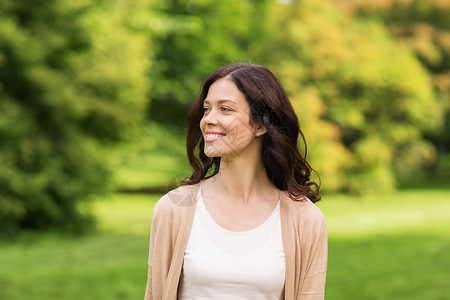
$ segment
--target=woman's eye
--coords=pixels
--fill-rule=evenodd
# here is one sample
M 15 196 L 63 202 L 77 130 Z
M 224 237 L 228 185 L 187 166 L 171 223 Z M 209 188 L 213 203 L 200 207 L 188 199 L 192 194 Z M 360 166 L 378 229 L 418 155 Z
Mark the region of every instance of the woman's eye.
M 204 113 L 208 112 L 209 110 L 209 108 L 207 107 L 203 107 L 202 110 Z
M 232 111 L 231 109 L 226 107 L 222 107 L 221 110 L 225 112 Z

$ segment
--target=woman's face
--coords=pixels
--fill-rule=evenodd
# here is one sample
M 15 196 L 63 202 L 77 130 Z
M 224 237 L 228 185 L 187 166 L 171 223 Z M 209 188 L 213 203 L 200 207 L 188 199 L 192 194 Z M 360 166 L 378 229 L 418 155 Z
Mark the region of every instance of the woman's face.
M 253 151 L 251 149 L 255 149 L 254 151 L 259 151 L 254 142 L 255 138 L 265 133 L 266 131 L 250 124 L 250 108 L 243 93 L 241 93 L 233 81 L 225 77 L 214 82 L 210 87 L 206 98 L 203 104 L 204 115 L 200 122 L 200 126 L 205 142 L 204 152 L 209 157 L 221 157 L 227 159 L 231 159 L 241 154 L 245 151 Z

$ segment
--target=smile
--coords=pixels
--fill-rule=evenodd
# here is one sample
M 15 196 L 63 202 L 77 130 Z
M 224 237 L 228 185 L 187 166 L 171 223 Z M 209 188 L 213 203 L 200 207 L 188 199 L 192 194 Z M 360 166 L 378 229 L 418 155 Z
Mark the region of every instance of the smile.
M 223 135 L 221 134 L 206 134 L 205 137 L 207 138 L 220 137 Z
M 225 134 L 217 133 L 206 133 L 205 136 L 205 142 L 211 142 L 215 141 L 224 136 L 225 136 Z

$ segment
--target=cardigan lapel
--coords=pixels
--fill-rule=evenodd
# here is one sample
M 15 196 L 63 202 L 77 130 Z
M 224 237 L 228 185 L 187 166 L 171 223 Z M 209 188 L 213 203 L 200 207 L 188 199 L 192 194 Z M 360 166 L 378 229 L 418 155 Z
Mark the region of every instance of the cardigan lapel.
M 285 256 L 285 280 L 284 295 L 284 299 L 289 300 L 294 299 L 293 288 L 295 285 L 294 279 L 295 269 L 294 248 L 293 241 L 291 237 L 292 223 L 290 212 L 290 198 L 283 192 L 280 201 L 280 212 L 281 222 L 282 238 Z
M 189 190 L 187 194 L 182 198 L 186 198 L 183 204 L 186 208 L 181 224 L 179 233 L 176 240 L 173 251 L 173 261 L 168 275 L 169 281 L 168 287 L 165 291 L 164 299 L 177 299 L 178 290 L 179 282 L 181 275 L 183 264 L 184 258 L 184 254 L 189 238 L 195 214 L 195 210 L 199 188 L 199 184 L 194 184 Z

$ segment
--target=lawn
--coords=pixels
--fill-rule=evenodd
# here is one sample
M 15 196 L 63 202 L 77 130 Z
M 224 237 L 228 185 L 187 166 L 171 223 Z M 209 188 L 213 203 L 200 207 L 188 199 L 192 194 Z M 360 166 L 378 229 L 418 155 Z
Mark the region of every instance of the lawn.
M 326 217 L 329 234 L 329 269 L 327 278 L 326 299 L 450 299 L 448 284 L 450 280 L 450 256 L 448 252 L 450 248 L 450 190 L 442 189 L 428 190 L 424 189 L 416 190 L 409 189 L 393 195 L 367 199 L 345 195 L 325 195 L 319 205 Z M 148 241 L 152 208 L 159 195 L 125 195 L 117 194 L 111 198 L 96 201 L 92 207 L 99 219 L 99 232 L 80 237 L 71 237 L 54 234 L 25 234 L 14 241 L 0 242 L 0 299 L 10 300 L 33 299 L 142 299 L 145 291 Z
M 425 299 L 429 300 L 450 299 L 449 287 L 450 277 L 450 190 L 407 190 L 394 195 L 367 200 L 343 195 L 332 195 L 319 205 L 326 216 L 329 235 L 329 258 L 327 282 L 326 299 Z

